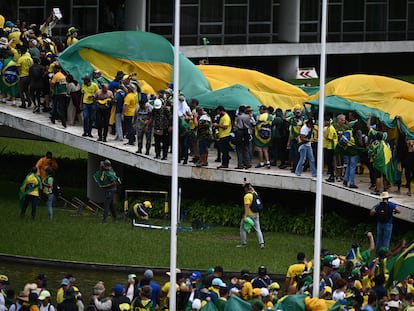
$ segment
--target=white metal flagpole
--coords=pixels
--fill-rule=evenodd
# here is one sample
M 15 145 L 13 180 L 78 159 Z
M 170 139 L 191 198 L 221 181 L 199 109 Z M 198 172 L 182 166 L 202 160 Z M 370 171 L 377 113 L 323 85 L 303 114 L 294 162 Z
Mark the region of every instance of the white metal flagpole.
M 171 188 L 171 221 L 170 256 L 170 287 L 169 310 L 176 310 L 176 269 L 177 247 L 177 221 L 178 199 L 178 119 L 178 112 L 179 80 L 179 56 L 180 34 L 180 0 L 175 0 L 175 16 L 174 39 L 174 63 L 173 76 L 174 90 L 173 97 L 173 126 L 172 133 L 173 137 L 172 142 L 172 165 Z
M 318 126 L 318 137 L 317 160 L 317 171 L 316 190 L 315 213 L 315 222 L 314 245 L 313 282 L 313 297 L 319 297 L 320 275 L 320 261 L 321 239 L 321 234 L 322 230 L 321 226 L 322 218 L 322 189 L 323 155 L 323 139 L 324 117 L 325 90 L 326 58 L 326 50 L 327 6 L 327 0 L 322 0 L 322 10 L 321 33 L 321 44 L 320 67 L 320 90 L 319 103 Z

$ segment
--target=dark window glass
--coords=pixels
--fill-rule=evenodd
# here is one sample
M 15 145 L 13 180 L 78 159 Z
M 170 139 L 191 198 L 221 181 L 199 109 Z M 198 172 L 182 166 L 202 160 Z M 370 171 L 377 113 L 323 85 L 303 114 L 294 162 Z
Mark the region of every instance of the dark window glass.
M 408 13 L 407 11 L 408 21 L 408 30 L 414 30 L 414 4 L 410 4 L 408 7 Z
M 384 4 L 373 4 L 371 5 L 367 5 L 366 10 L 367 8 L 366 21 L 366 31 L 383 31 L 385 30 L 386 20 L 386 5 Z
M 249 36 L 248 41 L 249 44 L 261 44 L 270 43 L 271 38 L 270 34 L 269 36 Z
M 364 23 L 362 22 L 344 22 L 343 25 L 343 32 L 359 32 L 363 31 Z
M 406 40 L 406 33 L 404 32 L 389 32 L 388 35 L 388 40 L 393 41 L 399 41 Z
M 343 37 L 343 41 L 346 42 L 364 41 L 364 37 L 363 34 L 359 33 L 360 34 L 356 33 L 350 34 L 344 33 L 342 37 Z
M 279 15 L 279 6 L 273 6 L 273 33 L 278 33 L 279 31 L 279 19 L 277 18 Z
M 19 11 L 19 18 L 21 21 L 25 21 L 29 23 L 35 23 L 39 25 L 43 23 L 44 19 L 44 12 L 43 7 L 39 7 L 41 8 L 21 8 Z
M 151 32 L 167 37 L 171 38 L 173 33 L 173 26 L 171 25 L 150 25 L 149 30 L 149 32 Z
M 279 38 L 278 35 L 273 35 L 272 38 L 272 43 L 278 43 L 279 42 Z
M 406 21 L 390 21 L 389 24 L 389 31 L 405 31 L 406 29 Z
M 367 33 L 365 37 L 366 39 L 366 41 L 383 41 L 387 39 L 386 33 L 382 32 L 378 32 L 380 33 Z
M 95 34 L 97 30 L 96 28 L 97 26 L 97 9 L 95 8 L 74 8 L 73 11 L 73 24 L 76 25 L 82 25 L 82 29 L 80 30 L 80 34 L 85 35 L 89 34 L 87 35 Z
M 247 22 L 247 7 L 243 6 L 229 6 L 231 7 L 226 7 L 225 16 L 225 33 L 228 34 L 244 34 L 246 33 L 247 25 L 246 20 Z M 234 18 L 236 16 L 239 18 Z
M 310 32 L 315 32 L 315 34 L 318 30 L 318 24 L 316 23 L 301 23 L 300 27 L 300 31 L 305 33 Z
M 406 18 L 407 0 L 393 0 L 389 2 L 389 18 L 392 19 L 401 19 Z
M 329 5 L 328 24 L 328 31 L 331 32 L 340 32 L 341 30 L 341 18 L 342 20 L 341 13 L 341 6 L 337 5 L 331 5 L 330 7 Z
M 225 36 L 224 39 L 224 44 L 246 44 L 246 36 Z
M 225 4 L 246 4 L 247 2 L 247 0 L 225 0 Z
M 341 38 L 341 34 L 334 33 L 336 34 L 329 33 L 327 36 L 327 41 L 332 42 L 338 42 L 342 41 Z
M 97 0 L 74 0 L 73 3 L 73 5 L 97 5 Z M 61 2 L 63 1 L 59 1 L 57 2 Z
M 270 33 L 270 24 L 249 24 L 249 33 Z
M 181 4 L 198 4 L 198 0 L 181 0 Z
M 364 1 L 358 0 L 345 0 L 343 6 L 344 7 L 343 11 L 343 19 L 346 20 L 363 20 L 364 18 Z
M 183 45 L 198 45 L 198 44 L 197 40 L 198 41 L 196 36 L 187 37 L 185 36 L 181 36 L 180 39 L 180 44 Z
M 271 0 L 262 0 L 258 1 L 255 1 L 254 4 L 250 2 L 249 11 L 249 20 L 252 21 L 270 21 L 271 15 Z
M 222 22 L 223 20 L 223 0 L 200 0 L 200 18 L 201 22 Z
M 300 38 L 300 42 L 302 43 L 319 42 L 320 40 L 320 39 L 317 34 L 318 33 L 301 33 Z
M 20 0 L 19 4 L 21 5 L 19 6 L 36 6 L 43 7 L 43 1 L 33 0 Z
M 180 24 L 181 28 L 180 30 L 182 34 L 192 34 L 197 35 L 198 29 L 198 11 L 197 7 L 183 7 L 181 10 L 181 14 L 180 16 L 181 20 Z
M 222 32 L 222 26 L 221 24 L 219 25 L 200 25 L 200 33 L 203 34 L 221 34 Z
M 149 19 L 150 23 L 173 23 L 174 15 L 174 5 L 173 7 L 174 2 L 172 1 L 155 0 L 151 0 L 149 3 L 150 7 Z
M 320 5 L 319 7 L 320 1 L 318 0 L 307 0 L 305 1 L 301 1 L 300 6 L 300 16 L 302 21 L 313 21 L 318 20 L 319 16 L 319 11 Z

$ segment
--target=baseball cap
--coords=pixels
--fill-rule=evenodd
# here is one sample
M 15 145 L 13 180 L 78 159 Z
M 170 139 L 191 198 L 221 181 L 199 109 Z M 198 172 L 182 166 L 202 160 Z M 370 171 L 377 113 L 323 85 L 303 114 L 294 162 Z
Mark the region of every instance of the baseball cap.
M 202 276 L 200 272 L 198 271 L 194 271 L 196 272 L 192 272 L 190 276 L 191 281 L 192 280 L 201 279 Z
M 144 277 L 147 279 L 152 279 L 154 275 L 153 276 L 153 271 L 151 269 L 147 269 L 144 273 Z
M 39 300 L 43 300 L 47 298 L 50 298 L 51 296 L 50 292 L 47 290 L 42 290 L 38 298 Z

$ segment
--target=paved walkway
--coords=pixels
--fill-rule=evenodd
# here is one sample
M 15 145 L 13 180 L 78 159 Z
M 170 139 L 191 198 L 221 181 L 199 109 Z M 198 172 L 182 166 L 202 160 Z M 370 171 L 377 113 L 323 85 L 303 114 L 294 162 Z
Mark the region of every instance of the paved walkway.
M 124 145 L 125 142 L 115 141 L 113 136 L 108 136 L 108 142 L 96 142 L 97 136 L 95 128 L 93 132 L 94 138 L 82 137 L 83 127 L 79 124 L 63 128 L 58 121 L 54 125 L 50 121 L 48 113 L 42 113 L 34 114 L 30 108 L 26 109 L 14 107 L 9 104 L 0 104 L 0 124 L 31 134 L 75 147 L 104 158 L 109 158 L 124 164 L 164 176 L 171 176 L 171 154 L 168 155 L 169 159 L 163 161 L 154 158 L 154 147 L 150 151 L 150 155 L 136 154 L 137 146 Z M 209 154 L 209 166 L 200 168 L 190 163 L 186 165 L 180 164 L 178 170 L 179 178 L 199 179 L 210 181 L 241 184 L 244 178 L 258 187 L 262 187 L 311 192 L 316 192 L 316 185 L 315 178 L 311 178 L 310 173 L 306 172 L 300 177 L 294 175 L 289 168 L 283 170 L 273 166 L 269 169 L 265 168 L 253 168 L 257 161 L 253 163 L 253 167 L 247 170 L 234 169 L 237 165 L 235 153 L 231 153 L 232 158 L 228 169 L 217 169 L 220 163 L 215 163 L 216 155 L 216 150 L 211 148 Z M 369 179 L 367 174 L 368 170 L 366 168 L 364 174 L 355 176 L 358 189 L 351 189 L 345 186 L 340 182 L 329 183 L 325 181 L 326 176 L 323 177 L 322 192 L 326 196 L 369 209 L 379 201 L 379 197 L 371 194 Z M 406 195 L 407 189 L 402 187 L 400 195 L 394 192 L 398 189 L 394 186 L 388 190 L 393 196 L 392 200 L 400 206 L 402 213 L 397 217 L 414 223 L 414 198 Z

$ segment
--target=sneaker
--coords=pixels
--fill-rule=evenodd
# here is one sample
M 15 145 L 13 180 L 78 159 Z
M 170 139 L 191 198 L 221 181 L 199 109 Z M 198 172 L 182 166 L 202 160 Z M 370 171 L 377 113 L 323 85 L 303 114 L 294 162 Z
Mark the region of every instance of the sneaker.
M 88 137 L 93 138 L 93 135 L 92 134 L 88 134 Z
M 248 245 L 246 244 L 240 244 L 235 247 L 239 248 L 244 248 Z
M 373 195 L 380 195 L 380 192 L 378 191 L 374 191 L 370 193 Z
M 264 244 L 260 244 L 260 248 L 263 249 L 265 248 L 265 245 Z
M 407 196 L 411 196 L 411 192 L 407 192 Z
M 348 186 L 350 187 L 348 188 L 354 189 L 358 189 L 358 186 L 354 184 L 352 184 Z
M 264 163 L 260 163 L 256 165 L 255 168 L 260 168 L 264 167 Z
M 344 186 L 348 186 L 348 182 L 344 180 L 343 183 Z
M 221 158 L 217 158 L 216 157 L 215 162 L 220 163 L 221 162 Z
M 286 164 L 283 164 L 279 166 L 279 169 L 284 169 L 288 167 Z
M 233 169 L 244 169 L 244 166 L 237 166 Z
M 221 165 L 217 167 L 217 169 L 228 168 L 228 165 Z
M 247 164 L 243 166 L 245 167 L 243 168 L 248 169 L 252 167 L 252 165 L 251 164 Z
M 328 182 L 335 182 L 335 178 L 332 176 L 331 176 L 327 179 L 325 180 Z
M 87 133 L 83 133 L 82 136 L 83 137 L 87 137 L 89 135 Z
M 271 166 L 270 162 L 266 162 L 266 168 L 269 169 L 271 168 Z

